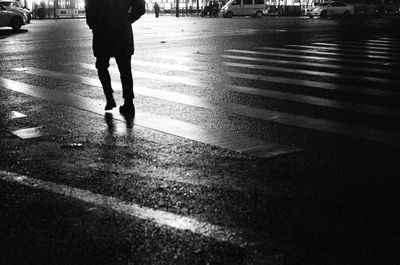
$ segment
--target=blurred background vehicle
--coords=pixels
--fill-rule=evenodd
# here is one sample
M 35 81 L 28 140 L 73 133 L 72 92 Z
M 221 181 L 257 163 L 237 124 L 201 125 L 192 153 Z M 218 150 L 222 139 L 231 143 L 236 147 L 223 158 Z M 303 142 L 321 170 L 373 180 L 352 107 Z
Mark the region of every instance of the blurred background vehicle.
M 0 27 L 10 27 L 14 29 L 15 30 L 19 30 L 22 26 L 27 24 L 27 15 L 23 12 L 17 9 L 7 9 L 4 5 L 0 4 Z
M 25 13 L 27 17 L 27 23 L 31 23 L 30 22 L 32 18 L 32 14 L 30 10 L 22 5 L 23 4 L 18 1 L 14 0 L 0 0 L 0 4 L 2 4 L 5 8 L 9 10 L 10 9 L 16 9 Z
M 340 0 L 346 3 L 352 5 L 354 9 L 354 16 L 377 16 L 394 15 L 398 15 L 400 12 L 400 0 Z M 332 2 L 332 0 L 314 0 L 314 6 L 318 6 Z
M 231 18 L 234 16 L 251 16 L 259 18 L 261 18 L 268 13 L 267 7 L 264 1 L 265 0 L 230 0 L 221 9 L 223 17 Z
M 354 15 L 354 7 L 351 5 L 344 2 L 337 1 L 333 1 L 331 2 L 326 2 L 308 9 L 306 14 L 310 17 L 318 16 L 322 18 L 330 17 L 335 16 L 341 16 L 348 17 L 352 15 Z

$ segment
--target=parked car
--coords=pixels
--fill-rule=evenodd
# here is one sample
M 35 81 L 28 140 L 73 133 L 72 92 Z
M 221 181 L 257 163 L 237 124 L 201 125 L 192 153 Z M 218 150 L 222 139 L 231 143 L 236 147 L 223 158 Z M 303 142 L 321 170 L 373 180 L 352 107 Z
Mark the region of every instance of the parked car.
M 259 18 L 261 18 L 268 13 L 264 0 L 230 0 L 221 9 L 223 17 L 231 18 L 234 16 L 251 16 Z
M 19 30 L 22 26 L 27 24 L 27 17 L 25 13 L 19 10 L 15 9 L 8 9 L 0 3 L 0 27 L 11 27 L 15 30 Z
M 318 17 L 324 18 L 334 16 L 342 16 L 349 17 L 350 15 L 354 15 L 354 7 L 351 5 L 344 2 L 337 1 L 333 1 L 331 2 L 326 2 L 314 7 L 307 9 L 307 15 L 312 18 L 315 16 L 320 16 Z
M 0 0 L 0 4 L 1 4 L 7 8 L 5 9 L 16 9 L 21 11 L 25 13 L 28 19 L 28 22 L 26 23 L 30 23 L 30 22 L 32 18 L 32 14 L 30 10 L 22 5 L 23 4 L 16 0 Z

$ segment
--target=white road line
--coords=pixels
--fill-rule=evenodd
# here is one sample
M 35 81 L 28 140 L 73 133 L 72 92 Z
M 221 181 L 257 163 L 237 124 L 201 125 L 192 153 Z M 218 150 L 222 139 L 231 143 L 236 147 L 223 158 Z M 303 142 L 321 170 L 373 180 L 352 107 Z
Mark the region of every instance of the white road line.
M 22 139 L 29 139 L 41 137 L 54 135 L 65 134 L 67 133 L 67 131 L 62 129 L 50 126 L 39 126 L 37 127 L 25 128 L 13 131 L 11 133 Z
M 335 100 L 312 96 L 309 96 L 301 94 L 287 92 L 283 92 L 271 90 L 264 88 L 256 88 L 241 86 L 232 85 L 228 86 L 229 90 L 241 93 L 245 93 L 260 96 L 283 100 L 312 105 L 355 112 L 359 113 L 363 113 L 386 117 L 396 119 L 400 119 L 400 111 L 372 105 L 359 104 L 352 102 L 339 101 Z
M 373 40 L 364 40 L 367 42 L 371 42 L 386 43 L 392 43 L 399 44 L 400 40 L 400 39 L 384 38 L 379 38 L 381 39 Z
M 372 141 L 393 145 L 391 144 L 400 145 L 400 135 L 393 133 L 365 127 L 349 125 L 344 123 L 320 119 L 312 118 L 305 116 L 285 113 L 263 109 L 257 109 L 242 105 L 233 105 L 229 111 L 238 111 L 244 115 L 271 122 L 281 123 L 280 124 L 304 128 L 319 131 L 332 133 Z M 201 137 L 201 135 L 215 135 L 220 136 L 215 132 L 205 132 L 203 128 L 196 126 L 196 128 L 190 128 L 191 132 L 187 134 L 188 128 L 183 133 L 175 132 L 176 128 L 185 128 L 191 126 L 185 125 L 174 124 L 170 129 L 174 130 L 174 133 L 168 132 L 186 138 L 193 139 L 200 142 L 211 144 Z M 219 137 L 217 141 L 213 138 L 213 145 L 222 147 L 240 152 L 247 149 L 239 146 L 241 142 L 248 144 L 249 140 L 235 139 L 233 142 L 226 137 Z M 166 121 L 155 121 L 148 118 L 142 120 L 139 125 L 150 128 L 156 124 L 166 124 Z M 89 79 L 82 77 L 64 75 L 64 80 L 70 78 L 86 84 L 93 82 L 93 79 Z M 287 153 L 300 151 L 298 149 L 288 148 L 284 146 L 278 146 L 279 152 Z M 43 71 L 42 74 L 51 74 L 51 71 Z M 252 142 L 251 148 L 258 148 Z M 53 75 L 63 76 L 63 74 L 57 73 Z M 164 127 L 160 131 L 164 131 L 168 130 Z M 149 123 L 145 125 L 142 125 L 145 121 Z M 229 108 L 228 103 L 224 107 Z M 264 143 L 265 148 L 269 147 Z M 42 72 L 38 69 L 37 73 Z M 239 75 L 234 73 L 236 77 Z M 177 123 L 179 121 L 173 120 Z M 255 140 L 249 139 L 254 142 Z M 270 156 L 271 154 L 266 154 Z
M 378 55 L 364 54 L 348 54 L 340 52 L 330 51 L 322 51 L 308 48 L 308 49 L 283 48 L 270 47 L 256 47 L 255 49 L 267 50 L 271 50 L 285 52 L 303 53 L 307 54 L 322 55 L 326 55 L 338 57 L 341 57 L 340 60 L 341 61 L 349 60 L 351 62 L 355 60 L 356 58 L 358 63 L 360 58 L 361 59 L 365 62 L 372 64 L 378 60 L 380 65 L 381 64 L 380 60 L 393 60 L 393 57 L 387 56 Z M 328 58 L 332 58 L 330 57 L 325 57 Z
M 17 119 L 26 117 L 26 115 L 22 113 L 16 111 L 12 111 L 6 116 L 10 119 Z
M 385 47 L 397 49 L 400 45 L 400 43 L 386 43 L 376 42 L 364 41 L 360 42 L 350 41 L 336 41 L 335 43 L 341 44 L 358 45 L 363 45 L 371 47 Z
M 256 57 L 242 56 L 222 54 L 221 57 L 229 59 L 242 60 L 250 61 L 255 62 L 261 62 L 274 63 L 288 65 L 292 66 L 296 65 L 303 66 L 307 66 L 321 68 L 337 69 L 342 70 L 355 71 L 359 72 L 361 71 L 368 72 L 372 72 L 382 74 L 389 74 L 398 76 L 398 72 L 380 68 L 376 68 L 359 66 L 352 66 L 336 64 L 320 63 L 311 62 L 294 60 L 285 60 L 275 59 Z
M 167 116 L 157 115 L 137 110 L 135 115 L 134 124 L 143 127 L 182 137 L 188 139 L 238 152 L 242 152 L 256 157 L 267 158 L 281 155 L 300 151 L 301 149 L 271 142 L 267 142 L 259 139 L 242 136 L 215 129 L 211 129 L 203 127 L 186 122 L 173 119 Z M 0 87 L 25 94 L 35 97 L 53 101 L 102 115 L 104 114 L 104 102 L 75 95 L 60 92 L 53 90 L 3 78 L 0 77 Z M 84 84 L 92 84 L 98 87 L 95 83 L 99 80 L 88 79 L 81 77 L 80 82 Z M 116 109 L 113 112 L 114 118 L 123 121 L 127 121 Z
M 146 61 L 135 59 L 133 59 L 132 62 L 134 65 L 149 66 L 154 67 L 163 68 L 171 70 L 183 71 L 188 72 L 197 73 L 202 70 L 194 67 L 193 67 L 177 64 L 173 64 L 156 62 Z
M 338 47 L 328 47 L 313 45 L 286 45 L 289 47 L 293 47 L 307 49 L 327 50 L 332 51 L 339 52 L 345 54 L 351 53 L 352 54 L 356 53 L 361 54 L 367 57 L 367 56 L 372 55 L 379 55 L 379 56 L 383 55 L 382 58 L 390 59 L 394 60 L 398 59 L 396 57 L 397 53 L 390 52 L 386 51 L 376 51 L 361 49 L 354 49 Z M 390 55 L 394 55 L 395 56 L 390 56 Z
M 159 41 L 174 42 L 183 40 L 187 40 L 203 38 L 203 39 L 207 38 L 211 38 L 225 36 L 251 35 L 255 34 L 256 30 L 250 31 L 244 31 L 238 30 L 240 31 L 224 31 L 216 33 L 210 32 L 202 32 L 190 33 L 190 34 L 175 32 L 171 32 L 171 34 L 165 35 L 152 35 L 148 36 L 142 35 L 136 39 L 135 38 L 135 42 L 139 42 L 143 43 L 148 42 L 161 42 Z
M 371 50 L 377 50 L 391 52 L 399 52 L 400 50 L 400 49 L 388 47 L 387 46 L 383 47 L 384 46 L 377 46 L 375 43 L 374 46 L 366 44 L 359 43 L 357 44 L 351 44 L 337 43 L 339 42 L 333 43 L 322 43 L 318 42 L 316 43 L 312 43 L 315 45 L 325 46 L 341 48 L 357 48 L 362 51 L 366 49 Z
M 377 59 L 383 56 L 365 56 L 369 58 L 368 59 L 363 56 L 345 56 L 346 58 L 329 57 L 315 56 L 316 55 L 335 55 L 344 56 L 338 53 L 326 52 L 308 50 L 288 49 L 284 48 L 262 47 L 257 47 L 256 49 L 276 51 L 285 52 L 293 52 L 297 53 L 314 54 L 312 55 L 302 55 L 282 53 L 270 52 L 265 52 L 244 50 L 240 50 L 236 49 L 227 50 L 224 52 L 240 53 L 260 55 L 265 55 L 279 57 L 291 58 L 295 58 L 299 60 L 315 60 L 325 62 L 333 61 L 336 62 L 344 63 L 371 64 L 382 66 L 396 66 L 400 64 L 395 63 L 386 61 L 376 60 L 368 60 L 373 57 Z M 357 59 L 349 59 L 353 57 Z
M 338 101 L 292 93 L 261 89 L 255 94 L 256 89 L 246 88 L 241 86 L 242 91 L 237 90 L 239 86 L 227 85 L 224 87 L 232 91 L 246 93 L 245 91 L 253 91 L 252 95 L 262 95 L 283 100 L 288 100 L 308 104 L 357 112 L 392 118 L 396 119 L 400 119 L 400 112 L 393 110 L 377 106 Z M 203 98 L 186 95 L 181 93 L 162 90 L 145 87 L 135 86 L 135 93 L 141 95 L 197 107 L 212 110 L 230 112 L 241 116 L 245 116 L 254 118 L 270 120 L 269 115 L 265 115 L 264 110 L 247 106 L 232 103 L 216 102 Z M 68 74 L 34 68 L 24 68 L 26 73 L 33 74 L 45 77 L 57 78 L 62 80 L 76 82 L 92 86 L 101 87 L 100 80 L 78 75 Z M 86 69 L 96 70 L 93 65 L 84 64 L 79 64 Z M 116 68 L 111 67 L 109 72 L 116 74 L 120 73 Z M 112 87 L 117 88 L 121 87 L 120 83 L 114 82 Z
M 150 221 L 160 227 L 165 226 L 174 229 L 192 232 L 194 234 L 211 238 L 217 241 L 224 242 L 243 247 L 247 245 L 242 237 L 240 232 L 224 227 L 201 221 L 191 218 L 164 211 L 150 208 L 134 203 L 122 201 L 120 199 L 93 193 L 90 191 L 51 182 L 45 181 L 6 171 L 0 171 L 0 179 L 7 182 L 15 183 L 38 190 L 49 192 L 63 196 L 69 197 L 87 203 L 114 210 L 120 213 L 128 215 L 138 219 Z
M 235 72 L 231 72 L 227 71 L 226 74 L 231 77 L 236 78 L 240 78 L 258 81 L 263 81 L 282 84 L 309 87 L 326 90 L 342 92 L 350 93 L 354 93 L 372 96 L 377 96 L 391 98 L 400 98 L 400 92 L 393 92 L 369 88 L 354 86 L 346 86 L 334 83 L 320 82 L 300 79 L 279 77 L 277 76 L 269 76 L 263 75 L 247 74 Z
M 342 79 L 347 79 L 379 83 L 390 84 L 398 86 L 400 82 L 400 80 L 396 80 L 359 75 L 355 75 L 338 73 L 327 72 L 310 70 L 299 69 L 295 69 L 282 67 L 262 65 L 249 64 L 229 62 L 223 62 L 224 65 L 229 66 L 243 68 L 255 69 L 260 70 L 264 70 L 289 73 L 305 75 L 309 75 L 321 77 L 328 77 Z

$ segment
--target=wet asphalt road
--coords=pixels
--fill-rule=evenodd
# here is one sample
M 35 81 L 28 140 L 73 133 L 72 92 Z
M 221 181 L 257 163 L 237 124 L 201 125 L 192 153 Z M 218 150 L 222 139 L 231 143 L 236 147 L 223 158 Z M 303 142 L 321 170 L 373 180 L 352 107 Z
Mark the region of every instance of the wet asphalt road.
M 399 146 L 399 76 L 400 34 L 398 18 L 311 19 L 300 17 L 267 17 L 263 19 L 236 18 L 232 19 L 164 16 L 156 19 L 149 15 L 134 24 L 135 54 L 133 58 L 136 116 L 134 120 L 121 117 L 117 111 L 104 113 L 104 98 L 98 85 L 91 48 L 91 33 L 83 20 L 36 20 L 16 34 L 3 27 L 0 31 L 0 135 L 0 260 L 5 264 L 393 264 L 398 260 Z M 121 104 L 122 94 L 118 85 L 118 73 L 111 72 L 115 83 L 117 105 Z

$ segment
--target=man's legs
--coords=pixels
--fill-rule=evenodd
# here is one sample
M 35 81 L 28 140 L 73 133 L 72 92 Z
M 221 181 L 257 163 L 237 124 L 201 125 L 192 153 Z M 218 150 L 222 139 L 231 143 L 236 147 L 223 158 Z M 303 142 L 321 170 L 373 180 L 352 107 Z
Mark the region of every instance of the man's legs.
M 105 96 L 106 96 L 107 102 L 105 109 L 105 110 L 109 110 L 117 106 L 116 105 L 116 104 L 113 97 L 113 90 L 111 84 L 111 80 L 110 75 L 108 70 L 110 57 L 96 57 L 96 67 L 98 71 L 98 75 L 102 85 Z
M 129 111 L 132 109 L 134 109 L 133 104 L 134 93 L 133 90 L 133 81 L 131 67 L 131 57 L 130 55 L 126 55 L 124 56 L 120 56 L 116 57 L 116 61 L 119 69 L 122 86 L 123 91 L 124 105 L 120 110 L 125 111 Z

